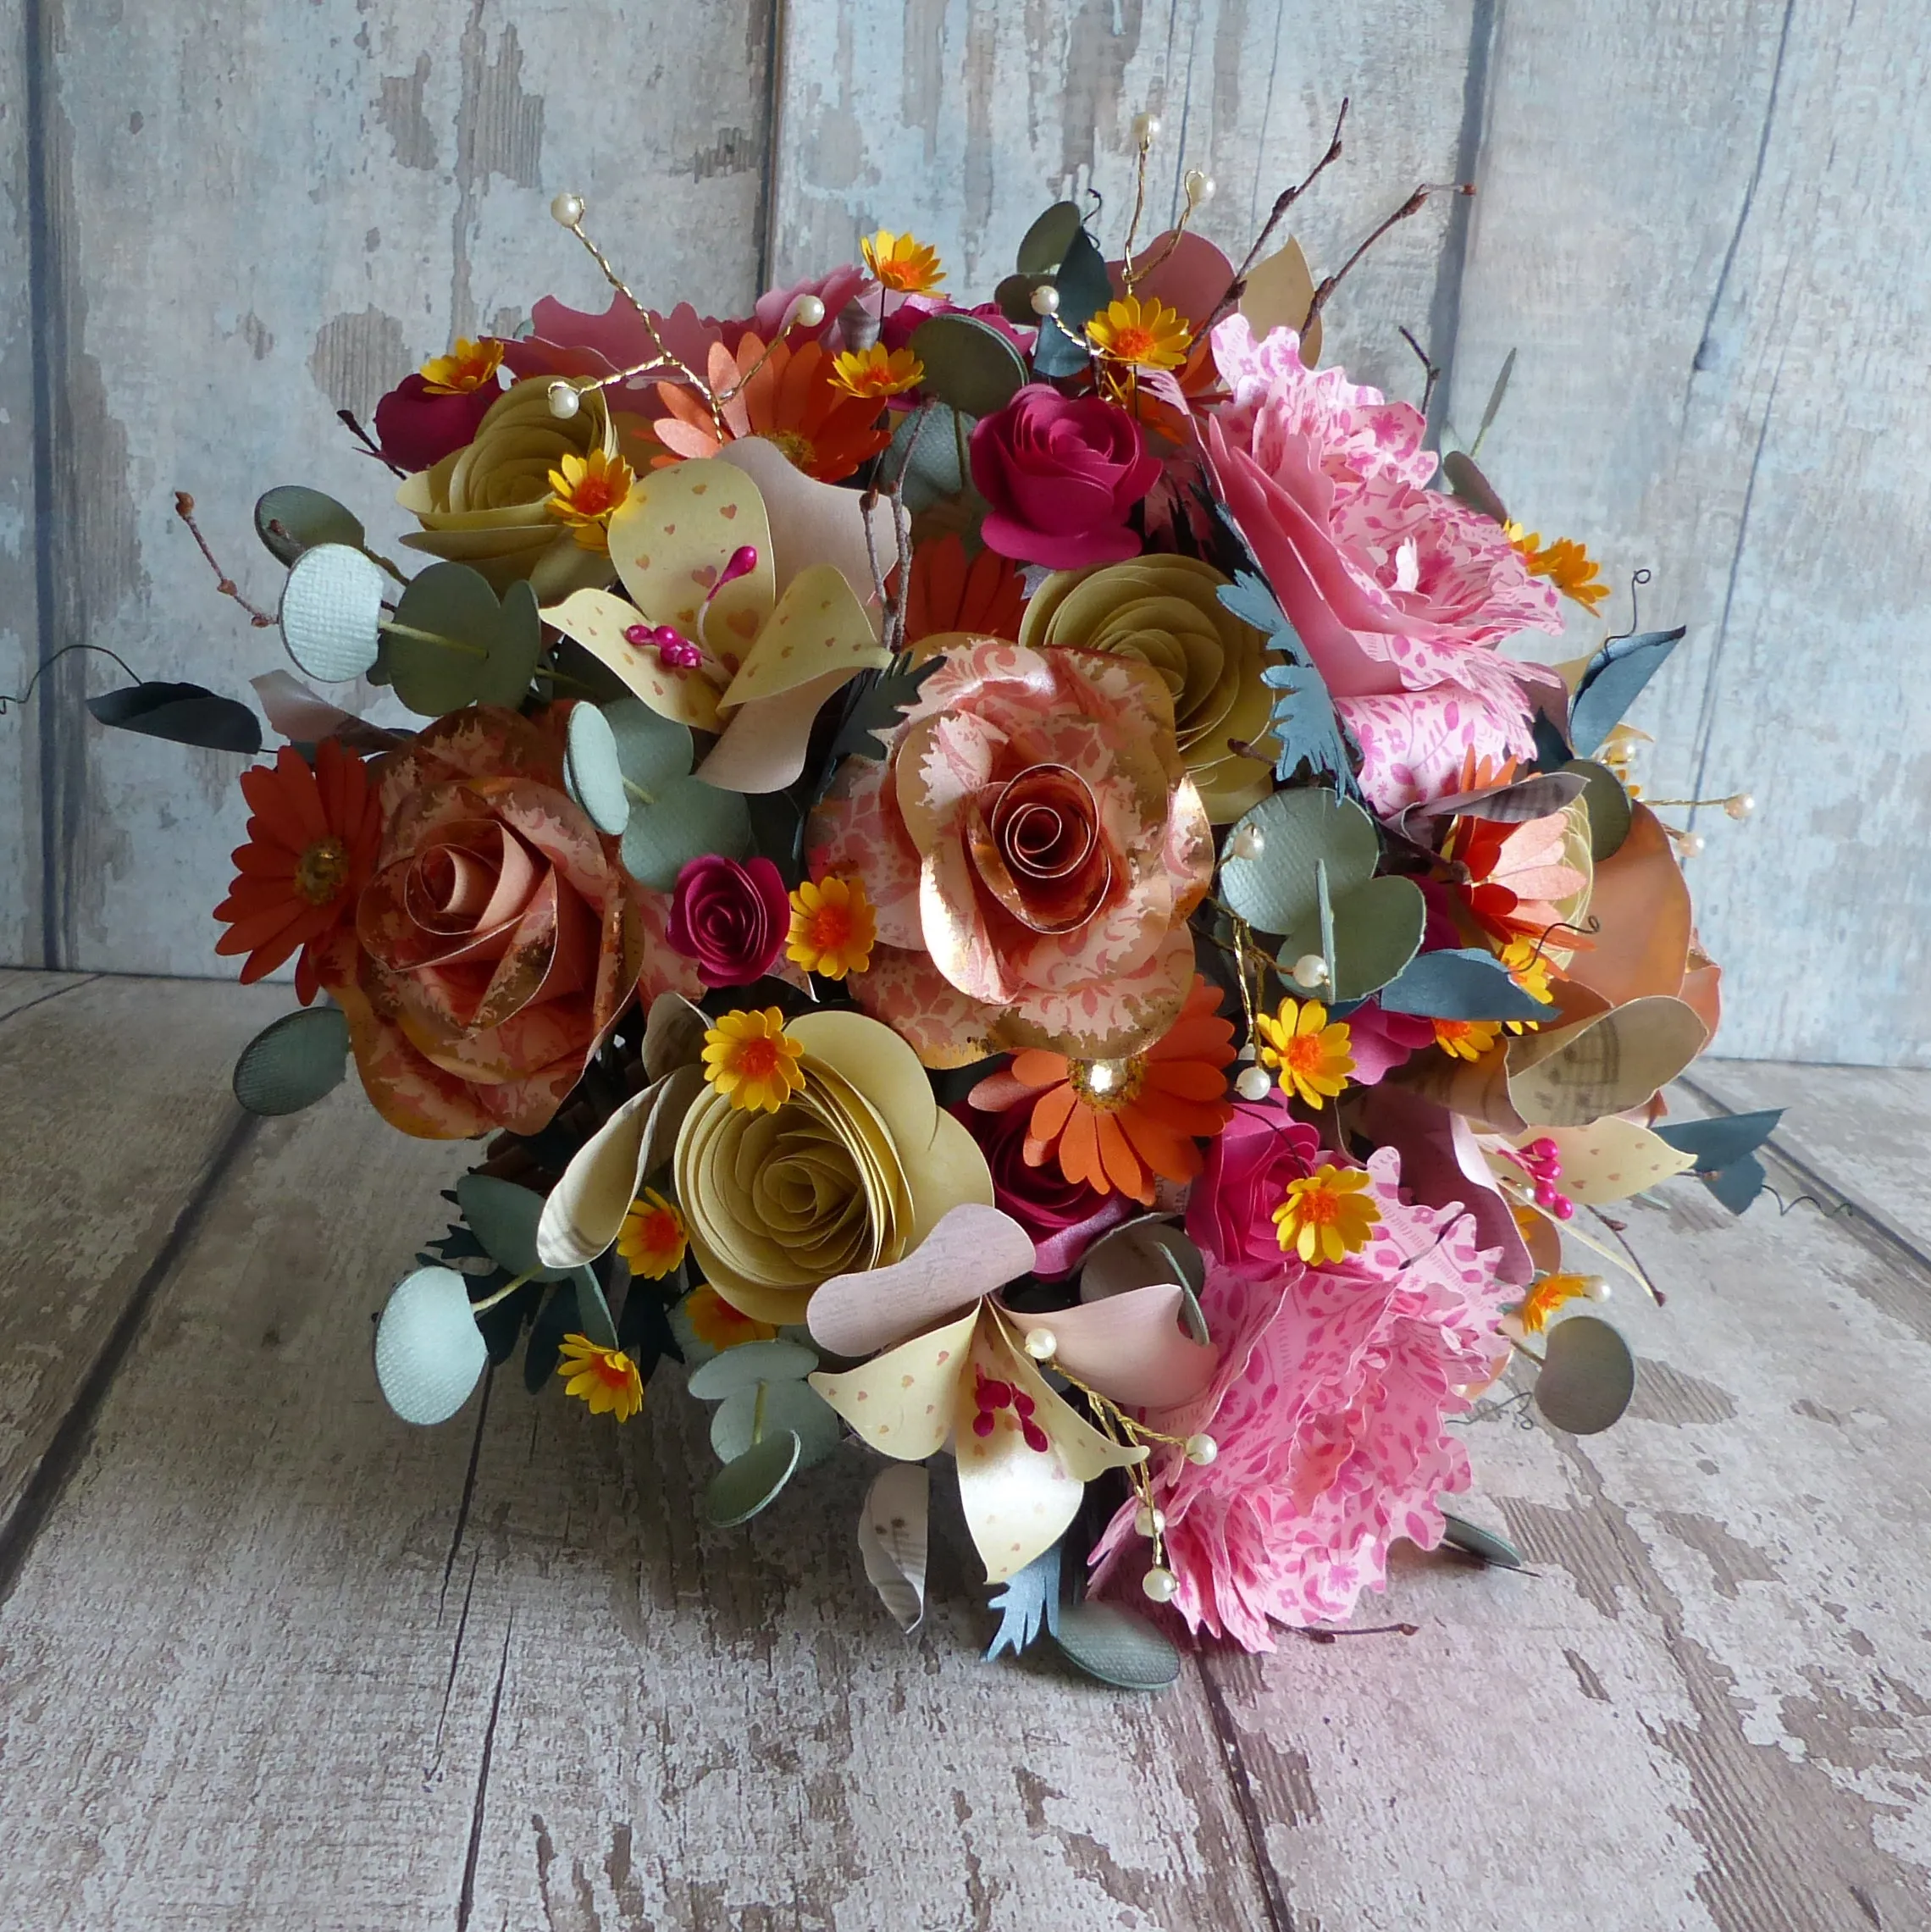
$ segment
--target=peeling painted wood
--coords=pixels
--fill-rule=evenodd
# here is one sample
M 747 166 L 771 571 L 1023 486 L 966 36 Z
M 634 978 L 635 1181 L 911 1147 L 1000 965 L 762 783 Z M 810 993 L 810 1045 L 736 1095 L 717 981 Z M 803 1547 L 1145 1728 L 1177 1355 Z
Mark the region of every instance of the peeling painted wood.
M 1740 828 L 1714 808 L 1677 814 L 1709 839 L 1690 871 L 1708 947 L 1729 968 L 1722 1050 L 1742 1057 L 1931 1065 L 1931 964 L 1920 941 L 1931 912 L 1921 815 L 1931 775 L 1931 701 L 1909 642 L 1931 597 L 1931 479 L 1909 453 L 1931 323 L 1931 267 L 1919 247 L 1896 245 L 1931 221 L 1931 130 L 1921 107 L 1931 67 L 1931 14 L 1912 0 L 1614 1 L 1600 6 L 1500 9 L 1456 364 L 1453 413 L 1469 423 L 1504 353 L 1521 350 L 1508 407 L 1483 458 L 1511 509 L 1532 528 L 1588 537 L 1616 582 L 1648 566 L 1644 623 L 1686 623 L 1690 636 L 1634 715 L 1659 739 L 1649 790 L 1674 799 L 1753 791 L 1759 811 Z M 1579 649 L 1629 621 L 1622 595 L 1600 625 L 1575 627 Z M 1851 974 L 1854 999 L 1824 996 L 1840 971 Z

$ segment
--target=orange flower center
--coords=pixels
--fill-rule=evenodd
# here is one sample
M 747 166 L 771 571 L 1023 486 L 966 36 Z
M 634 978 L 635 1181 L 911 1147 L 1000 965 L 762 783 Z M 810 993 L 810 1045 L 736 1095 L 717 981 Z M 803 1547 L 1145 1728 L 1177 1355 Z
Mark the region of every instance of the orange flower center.
M 638 1240 L 634 1243 L 651 1253 L 667 1252 L 676 1248 L 681 1237 L 681 1232 L 675 1216 L 667 1210 L 655 1210 L 641 1217 L 637 1231 Z
M 1296 1034 L 1288 1043 L 1283 1056 L 1287 1066 L 1293 1073 L 1309 1076 L 1317 1074 L 1321 1071 L 1324 1059 L 1324 1047 L 1320 1033 Z
M 581 515 L 590 518 L 600 516 L 611 510 L 617 500 L 611 479 L 606 476 L 589 474 L 576 485 L 572 495 L 572 507 Z
M 1079 1099 L 1088 1106 L 1101 1112 L 1112 1112 L 1125 1107 L 1136 1099 L 1143 1085 L 1146 1068 L 1144 1058 L 1137 1056 L 1123 1060 L 1104 1060 L 1072 1064 L 1067 1078 Z
M 628 1383 L 630 1365 L 628 1357 L 620 1353 L 604 1351 L 595 1357 L 591 1365 L 600 1380 L 614 1389 L 621 1389 Z
M 849 907 L 827 902 L 812 915 L 808 928 L 809 944 L 822 951 L 831 951 L 843 949 L 851 937 L 853 924 Z
M 318 906 L 330 903 L 341 891 L 350 872 L 349 855 L 340 839 L 329 837 L 307 845 L 297 861 L 294 874 L 295 888 L 311 904 Z
M 1325 1226 L 1336 1219 L 1342 1203 L 1342 1196 L 1331 1187 L 1320 1187 L 1305 1190 L 1298 1199 L 1302 1218 L 1317 1226 Z
M 1434 1023 L 1437 1039 L 1444 1044 L 1467 1038 L 1474 1030 L 1474 1022 L 1459 1020 L 1437 1018 Z
M 736 1058 L 737 1070 L 747 1078 L 755 1081 L 767 1080 L 777 1070 L 780 1058 L 780 1050 L 777 1042 L 765 1038 L 744 1041 L 739 1048 Z
M 1131 362 L 1140 361 L 1156 352 L 1159 346 L 1158 340 L 1153 331 L 1141 325 L 1127 325 L 1115 329 L 1113 334 L 1111 352 L 1118 359 Z
M 762 440 L 772 441 L 796 468 L 809 472 L 816 459 L 816 452 L 812 441 L 796 431 L 786 429 L 773 429 L 761 432 Z

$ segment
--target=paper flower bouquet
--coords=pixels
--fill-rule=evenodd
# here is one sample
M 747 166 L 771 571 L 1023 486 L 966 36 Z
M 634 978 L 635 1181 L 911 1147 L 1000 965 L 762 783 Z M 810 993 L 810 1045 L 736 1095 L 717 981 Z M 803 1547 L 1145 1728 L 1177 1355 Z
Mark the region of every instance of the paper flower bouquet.
M 667 1357 L 689 1369 L 650 1399 L 707 1403 L 719 1472 L 692 1508 L 734 1525 L 834 1455 L 882 1459 L 855 1531 L 866 1575 L 905 1627 L 923 1614 L 931 1470 L 956 1492 L 1014 1649 L 1047 1630 L 1077 1663 L 1117 1682 L 1156 1685 L 1175 1668 L 1168 1620 L 1251 1647 L 1349 1614 L 1399 1537 L 1510 1563 L 1508 1546 L 1443 1511 L 1470 1473 L 1458 1430 L 1512 1365 L 1554 1426 L 1607 1426 L 1634 1386 L 1630 1351 L 1581 1301 L 1601 1293 L 1577 1213 L 1693 1171 L 1737 1208 L 1755 1191 L 1764 1121 L 1659 1127 L 1659 1095 L 1716 1028 L 1718 970 L 1697 948 L 1674 831 L 1637 795 L 1622 712 L 1681 634 L 1623 634 L 1556 667 L 1500 648 L 1608 594 L 1581 546 L 1524 534 L 1463 449 L 1430 447 L 1423 411 L 1318 367 L 1321 312 L 1341 276 L 1315 283 L 1293 244 L 1264 252 L 1295 188 L 1239 267 L 1183 224 L 1111 261 L 1074 203 L 1048 208 L 988 301 L 955 299 L 932 249 L 881 231 L 847 264 L 722 322 L 635 298 L 588 235 L 577 197 L 553 206 L 617 291 L 603 314 L 538 300 L 527 334 L 456 344 L 384 397 L 365 440 L 399 477 L 410 569 L 377 551 L 349 509 L 299 486 L 261 500 L 259 534 L 289 571 L 277 621 L 296 667 L 256 684 L 284 747 L 241 777 L 252 813 L 216 946 L 252 980 L 291 962 L 301 1007 L 249 1046 L 235 1075 L 245 1105 L 285 1112 L 356 1071 L 379 1114 L 401 1132 L 482 1143 L 376 1330 L 375 1373 L 399 1415 L 427 1425 L 460 1409 L 492 1362 L 624 1423 Z M 253 713 L 192 686 L 146 684 L 93 700 L 110 722 L 252 750 Z M 313 688 L 362 678 L 423 724 L 380 727 Z

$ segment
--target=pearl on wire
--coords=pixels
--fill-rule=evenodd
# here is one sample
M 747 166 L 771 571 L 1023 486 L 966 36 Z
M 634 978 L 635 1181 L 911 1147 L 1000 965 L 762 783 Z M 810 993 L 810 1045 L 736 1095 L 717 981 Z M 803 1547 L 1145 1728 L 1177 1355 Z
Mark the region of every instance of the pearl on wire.
M 1328 967 L 1324 957 L 1310 953 L 1298 957 L 1291 970 L 1290 977 L 1297 985 L 1309 992 L 1326 984 L 1329 977 Z
M 1707 841 L 1701 833 L 1689 832 L 1681 835 L 1678 842 L 1680 850 L 1685 856 L 1694 857 L 1701 855 L 1706 849 Z
M 578 413 L 581 407 L 581 395 L 576 385 L 567 380 L 560 379 L 551 383 L 546 392 L 550 412 L 554 418 L 565 420 L 573 418 Z
M 1197 169 L 1188 170 L 1183 177 L 1182 184 L 1190 205 L 1195 207 L 1204 205 L 1214 198 L 1217 190 L 1217 185 L 1214 178 Z
M 1265 1099 L 1272 1088 L 1272 1077 L 1266 1070 L 1256 1065 L 1250 1065 L 1242 1071 L 1236 1080 L 1236 1089 L 1241 1098 L 1251 1102 L 1259 1102 Z
M 826 313 L 825 305 L 820 297 L 808 294 L 800 298 L 792 312 L 791 324 L 816 329 L 823 324 Z
M 1143 147 L 1148 145 L 1160 135 L 1162 124 L 1159 117 L 1148 112 L 1143 112 L 1135 117 L 1131 125 L 1131 133 L 1136 144 Z
M 1149 1538 L 1164 1531 L 1165 1525 L 1165 1514 L 1156 1507 L 1142 1503 L 1137 1510 L 1134 1521 L 1137 1534 Z
M 1748 818 L 1756 810 L 1756 802 L 1752 794 L 1746 791 L 1734 794 L 1725 800 L 1724 808 L 1727 816 L 1733 820 L 1740 822 Z
M 1208 1466 L 1217 1459 L 1219 1445 L 1212 1437 L 1204 1433 L 1198 1433 L 1187 1438 L 1183 1447 L 1187 1460 L 1197 1466 Z
M 558 193 L 551 204 L 551 215 L 561 225 L 573 229 L 580 224 L 586 211 L 586 203 L 580 195 L 569 191 Z
M 1050 284 L 1043 284 L 1032 291 L 1029 298 L 1029 305 L 1035 314 L 1043 317 L 1057 315 L 1060 304 L 1060 297 L 1057 288 Z
M 1142 1588 L 1145 1596 L 1153 1602 L 1162 1604 L 1170 1602 L 1177 1592 L 1178 1580 L 1173 1572 L 1162 1566 L 1154 1566 L 1148 1570 L 1142 1581 Z
M 1051 1330 L 1043 1327 L 1037 1327 L 1028 1331 L 1024 1338 L 1025 1352 L 1032 1360 L 1043 1363 L 1050 1360 L 1057 1352 L 1057 1338 Z

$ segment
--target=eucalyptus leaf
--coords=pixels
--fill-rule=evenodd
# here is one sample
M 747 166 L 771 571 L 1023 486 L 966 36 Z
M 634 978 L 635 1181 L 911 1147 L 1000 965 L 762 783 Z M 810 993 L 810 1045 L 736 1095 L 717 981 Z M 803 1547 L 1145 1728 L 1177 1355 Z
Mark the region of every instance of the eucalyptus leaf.
M 1436 1018 L 1475 1021 L 1548 1019 L 1550 1009 L 1519 986 L 1497 957 L 1483 948 L 1437 949 L 1419 955 L 1380 994 L 1380 1005 L 1386 1010 Z
M 1180 1654 L 1170 1640 L 1145 1619 L 1113 1603 L 1087 1600 L 1062 1607 L 1054 1636 L 1060 1649 L 1080 1669 L 1102 1681 L 1123 1689 L 1151 1691 L 1165 1688 L 1176 1680 L 1181 1668 Z
M 1558 1322 L 1547 1331 L 1543 1364 L 1533 1391 L 1535 1403 L 1552 1425 L 1573 1435 L 1593 1434 L 1609 1428 L 1627 1409 L 1635 1387 L 1636 1370 L 1634 1355 L 1618 1331 L 1598 1317 L 1577 1314 Z
M 467 1279 L 450 1268 L 433 1266 L 416 1270 L 395 1287 L 378 1323 L 374 1348 L 375 1370 L 384 1397 L 402 1420 L 425 1426 L 453 1416 L 469 1397 L 488 1364 L 488 1349 L 470 1309 Z
M 1491 390 L 1479 423 L 1470 454 L 1478 452 L 1488 430 L 1495 421 L 1507 392 L 1517 359 L 1518 351 L 1512 347 L 1506 357 Z
M 249 755 L 259 752 L 263 743 L 259 719 L 249 706 L 193 684 L 144 681 L 136 685 L 88 697 L 86 708 L 102 724 L 172 742 Z
M 977 418 L 991 414 L 1004 406 L 1026 382 L 1028 372 L 1022 357 L 1005 335 L 986 321 L 969 315 L 948 313 L 932 316 L 915 329 L 910 340 L 910 350 L 925 367 L 921 389 L 963 414 Z
M 540 650 L 541 626 L 535 595 L 526 579 L 512 582 L 500 601 L 482 573 L 460 562 L 433 563 L 412 579 L 403 591 L 383 639 L 382 666 L 399 699 L 412 711 L 434 717 L 479 701 L 514 709 L 528 693 Z
M 291 566 L 304 551 L 323 544 L 345 545 L 359 549 L 365 545 L 366 532 L 360 520 L 343 505 L 324 493 L 301 485 L 285 485 L 272 489 L 258 498 L 254 512 L 255 529 L 263 545 L 284 566 Z
M 763 1382 L 733 1392 L 713 1412 L 710 1433 L 711 1447 L 722 1461 L 733 1461 L 774 1431 L 789 1431 L 800 1443 L 800 1468 L 809 1468 L 825 1460 L 834 1452 L 844 1432 L 838 1413 L 805 1381 L 789 1380 Z
M 676 779 L 655 794 L 649 805 L 635 800 L 622 838 L 622 855 L 624 868 L 641 885 L 659 891 L 672 891 L 682 867 L 692 859 L 711 853 L 739 859 L 752 850 L 750 816 L 744 796 L 691 777 Z
M 1325 938 L 1318 919 L 1286 934 L 1278 956 L 1285 972 L 1309 952 L 1317 952 L 1330 961 L 1332 979 L 1327 997 L 1337 1002 L 1363 999 L 1397 978 L 1414 960 L 1426 927 L 1426 902 L 1417 885 L 1404 877 L 1380 877 L 1368 879 L 1331 904 L 1331 936 Z
M 1591 760 L 1572 760 L 1562 768 L 1585 779 L 1584 798 L 1589 817 L 1592 861 L 1598 865 L 1614 854 L 1625 841 L 1633 819 L 1630 799 L 1621 781 L 1606 767 Z
M 593 704 L 579 702 L 572 707 L 566 732 L 566 779 L 568 791 L 600 830 L 609 836 L 622 836 L 630 817 L 630 802 L 615 733 L 600 709 Z
M 462 1176 L 456 1186 L 457 1201 L 465 1219 L 494 1261 L 512 1273 L 541 1281 L 558 1281 L 572 1272 L 568 1267 L 549 1268 L 541 1262 L 536 1248 L 536 1236 L 545 1197 L 516 1183 L 473 1171 Z
M 879 466 L 884 477 L 899 479 L 905 507 L 915 518 L 935 505 L 966 495 L 971 490 L 968 439 L 975 418 L 955 411 L 946 402 L 938 401 L 927 409 L 906 413 Z
M 350 1044 L 346 1017 L 339 1007 L 319 1005 L 285 1015 L 257 1034 L 243 1050 L 235 1066 L 231 1082 L 236 1100 L 248 1112 L 268 1116 L 293 1114 L 315 1103 L 340 1083 L 346 1070 Z
M 620 1346 L 617 1331 L 601 1287 L 591 1266 L 581 1264 L 571 1272 L 577 1291 L 580 1331 L 587 1339 L 599 1347 L 611 1350 Z
M 305 673 L 322 682 L 344 682 L 363 674 L 377 662 L 387 580 L 380 568 L 361 549 L 340 543 L 322 543 L 304 551 L 295 561 L 285 587 L 279 612 L 280 630 L 290 657 Z
M 659 714 L 638 699 L 628 697 L 600 707 L 601 715 L 611 729 L 622 778 L 646 794 L 645 800 L 632 800 L 634 806 L 643 804 L 672 782 L 690 774 L 695 760 L 694 741 L 689 726 Z
M 800 1380 L 818 1368 L 819 1357 L 813 1348 L 783 1338 L 744 1343 L 723 1351 L 691 1373 L 687 1387 L 690 1394 L 702 1400 L 717 1402 L 764 1382 Z
M 1103 255 L 1082 226 L 1071 238 L 1054 278 L 1060 302 L 1055 316 L 1039 318 L 1032 364 L 1037 375 L 1057 378 L 1076 374 L 1086 368 L 1091 357 L 1082 333 L 1087 322 L 1111 300 L 1111 286 Z
M 1520 1554 L 1506 1539 L 1444 1510 L 1444 1542 L 1476 1558 L 1490 1566 L 1513 1569 L 1526 1567 Z
M 1082 230 L 1082 215 L 1076 202 L 1061 200 L 1048 208 L 1031 224 L 1018 246 L 1015 266 L 1021 274 L 1048 276 L 1058 271 L 1076 238 Z
M 759 1442 L 717 1472 L 706 1488 L 705 1508 L 710 1521 L 718 1527 L 733 1527 L 745 1521 L 762 1510 L 781 1492 L 799 1465 L 802 1449 L 798 1437 L 788 1430 L 780 1430 L 762 1437 Z
M 1220 869 L 1221 895 L 1234 912 L 1257 929 L 1278 935 L 1302 929 L 1318 914 L 1317 861 L 1327 862 L 1331 893 L 1337 899 L 1373 876 L 1380 850 L 1373 822 L 1358 807 L 1325 788 L 1275 792 L 1243 815 L 1232 829 Z M 1252 833 L 1259 850 L 1242 855 L 1254 840 L 1242 836 Z
M 1053 285 L 1051 272 L 1018 272 L 1003 278 L 994 288 L 993 299 L 1002 315 L 1017 326 L 1037 328 L 1040 318 L 1032 306 L 1032 296 L 1038 288 Z
M 1450 451 L 1442 457 L 1441 473 L 1453 495 L 1497 523 L 1506 523 L 1510 519 L 1502 500 L 1469 456 L 1461 451 Z

